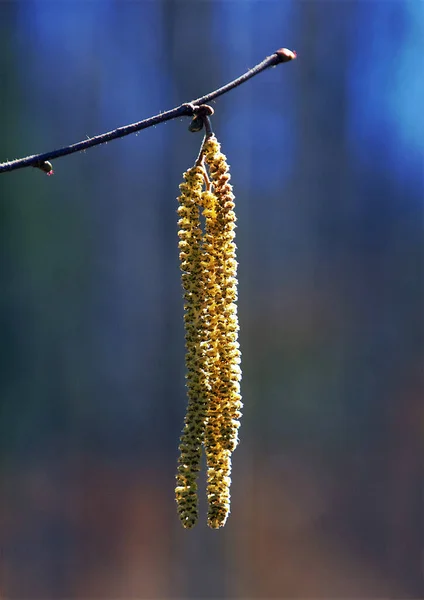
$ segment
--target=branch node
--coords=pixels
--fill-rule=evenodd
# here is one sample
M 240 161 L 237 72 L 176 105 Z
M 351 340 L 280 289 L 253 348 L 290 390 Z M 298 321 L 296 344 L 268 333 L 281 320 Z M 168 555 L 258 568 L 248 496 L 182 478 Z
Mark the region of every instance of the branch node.
M 187 102 L 189 103 L 183 103 L 181 106 L 181 108 L 185 109 L 187 111 L 188 115 L 189 116 L 193 116 L 195 113 L 196 107 L 197 109 L 196 105 L 191 102 Z
M 212 130 L 210 121 L 209 117 L 214 114 L 214 109 L 210 106 L 206 104 L 202 104 L 198 106 L 192 104 L 193 110 L 194 115 L 189 127 L 189 131 L 194 132 L 198 132 L 202 130 L 203 126 L 205 126 L 206 134 L 209 138 L 212 134 Z
M 47 161 L 39 161 L 39 162 L 32 165 L 34 168 L 38 168 L 44 172 L 49 176 L 53 175 L 54 173 L 53 168 L 51 162 Z

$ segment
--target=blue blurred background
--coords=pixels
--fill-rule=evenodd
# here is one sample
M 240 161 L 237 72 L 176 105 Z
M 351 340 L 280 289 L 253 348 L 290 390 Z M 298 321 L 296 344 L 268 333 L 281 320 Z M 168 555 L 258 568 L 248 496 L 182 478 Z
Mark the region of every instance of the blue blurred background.
M 174 486 L 178 440 L 185 412 L 183 311 L 177 248 L 176 198 L 182 174 L 195 160 L 203 134 L 188 133 L 189 119 L 177 120 L 54 162 L 54 178 L 30 168 L 0 176 L 0 322 L 1 326 L 0 477 L 1 598 L 187 598 L 424 597 L 424 424 L 423 379 L 424 221 L 424 4 L 419 0 L 389 1 L 235 0 L 229 1 L 15 0 L 0 3 L 0 161 L 54 149 L 147 117 L 209 92 L 234 78 L 283 45 L 298 52 L 298 61 L 271 69 L 216 101 L 213 126 L 231 165 L 238 217 L 240 339 L 243 355 L 243 416 L 240 445 L 233 460 L 232 513 L 224 530 L 211 531 L 206 526 L 203 477 L 200 522 L 193 531 L 183 530 L 175 513 Z

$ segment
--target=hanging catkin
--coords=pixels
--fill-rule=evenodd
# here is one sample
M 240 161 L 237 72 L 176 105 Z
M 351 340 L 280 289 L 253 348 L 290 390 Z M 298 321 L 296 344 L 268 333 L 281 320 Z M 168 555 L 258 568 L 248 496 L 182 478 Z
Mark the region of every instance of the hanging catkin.
M 208 526 L 218 528 L 225 524 L 230 509 L 231 455 L 237 445 L 241 404 L 240 385 L 241 377 L 237 311 L 237 264 L 236 259 L 234 197 L 230 183 L 229 169 L 216 137 L 212 135 L 206 138 L 197 165 L 184 174 L 185 183 L 181 184 L 179 233 L 180 258 L 185 302 L 186 350 L 188 408 L 181 440 L 177 479 L 176 498 L 180 517 L 185 528 L 193 526 L 197 519 L 197 476 L 199 469 L 202 442 L 205 449 L 207 466 Z M 203 233 L 200 223 L 200 207 L 203 215 Z
M 197 475 L 200 469 L 201 447 L 204 437 L 206 416 L 207 388 L 207 375 L 205 371 L 205 346 L 203 342 L 203 324 L 204 297 L 201 256 L 201 240 L 202 232 L 200 227 L 199 210 L 203 180 L 203 168 L 193 167 L 183 175 L 185 182 L 180 185 L 179 210 L 179 238 L 180 262 L 185 303 L 184 308 L 184 317 L 186 336 L 186 358 L 188 407 L 179 447 L 180 451 L 177 476 L 176 499 L 180 518 L 184 527 L 189 528 L 196 524 L 198 516 L 197 499 Z

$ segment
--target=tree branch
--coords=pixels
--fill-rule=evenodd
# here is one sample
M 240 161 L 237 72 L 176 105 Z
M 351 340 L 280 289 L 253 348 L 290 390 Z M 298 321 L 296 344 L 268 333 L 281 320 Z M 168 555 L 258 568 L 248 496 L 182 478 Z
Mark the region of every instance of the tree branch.
M 118 128 L 114 130 L 53 151 L 5 162 L 0 164 L 0 173 L 31 166 L 39 168 L 51 174 L 51 166 L 47 161 L 85 150 L 91 147 L 102 144 L 111 140 L 123 137 L 166 121 L 184 116 L 194 116 L 197 107 L 205 104 L 230 91 L 268 68 L 295 59 L 297 54 L 283 47 L 238 78 L 216 90 L 189 103 L 185 103 L 173 109 L 133 124 Z

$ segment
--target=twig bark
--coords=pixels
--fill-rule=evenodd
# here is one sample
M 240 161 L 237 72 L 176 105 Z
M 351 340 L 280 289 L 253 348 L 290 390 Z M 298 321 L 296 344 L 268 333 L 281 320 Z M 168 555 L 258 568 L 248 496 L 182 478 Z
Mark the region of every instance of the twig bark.
M 273 54 L 235 80 L 216 90 L 191 102 L 183 104 L 173 109 L 143 120 L 79 142 L 56 150 L 9 161 L 0 164 L 0 173 L 11 171 L 26 167 L 38 167 L 47 173 L 47 161 L 85 150 L 92 147 L 142 130 L 172 119 L 194 115 L 196 107 L 206 104 L 228 92 L 270 67 L 276 66 L 277 64 L 287 62 L 296 58 L 296 53 L 285 48 L 278 50 Z

